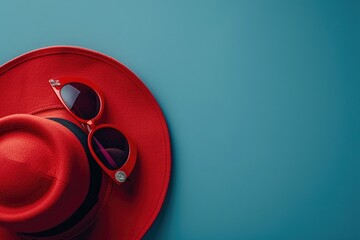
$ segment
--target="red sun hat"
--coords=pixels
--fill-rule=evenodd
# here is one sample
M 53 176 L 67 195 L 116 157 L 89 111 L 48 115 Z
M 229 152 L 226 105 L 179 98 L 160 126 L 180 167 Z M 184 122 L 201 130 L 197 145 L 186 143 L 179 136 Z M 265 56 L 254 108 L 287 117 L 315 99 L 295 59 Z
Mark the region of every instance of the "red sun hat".
M 0 240 L 36 239 L 53 240 L 80 239 L 98 240 L 141 239 L 154 221 L 159 212 L 165 198 L 170 178 L 171 156 L 169 133 L 166 122 L 159 106 L 152 94 L 136 75 L 123 65 L 114 59 L 94 51 L 77 47 L 58 46 L 40 49 L 21 55 L 0 67 L 0 147 Z M 77 115 L 59 93 L 65 82 L 83 84 L 95 91 L 100 99 L 98 109 L 99 114 L 95 116 Z M 124 153 L 113 150 L 106 152 L 103 142 L 96 144 L 104 139 L 114 145 L 113 132 L 124 137 L 127 148 Z M 108 153 L 127 156 L 121 166 L 106 161 L 111 157 Z M 82 107 L 89 108 L 87 102 Z

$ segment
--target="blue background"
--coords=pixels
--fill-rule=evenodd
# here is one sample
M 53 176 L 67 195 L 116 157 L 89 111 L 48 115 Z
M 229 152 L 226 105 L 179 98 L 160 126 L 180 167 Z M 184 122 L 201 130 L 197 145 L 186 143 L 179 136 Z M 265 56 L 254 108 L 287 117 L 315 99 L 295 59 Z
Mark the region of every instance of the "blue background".
M 173 148 L 173 173 L 168 196 L 161 213 L 144 239 L 360 239 L 360 36 L 360 1 L 165 1 L 51 1 L 47 0 L 19 1 L 1 1 L 0 14 L 0 64 L 27 51 L 50 45 L 75 45 L 90 48 L 112 56 L 130 67 L 147 85 L 160 103 L 168 122 L 171 132 Z

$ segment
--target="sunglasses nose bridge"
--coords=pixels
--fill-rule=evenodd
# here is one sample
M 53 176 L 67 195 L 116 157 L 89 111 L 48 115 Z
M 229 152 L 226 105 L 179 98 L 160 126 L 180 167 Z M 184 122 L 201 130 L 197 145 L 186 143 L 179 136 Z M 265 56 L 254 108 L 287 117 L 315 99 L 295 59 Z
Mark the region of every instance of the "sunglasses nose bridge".
M 89 131 L 93 130 L 95 127 L 95 122 L 92 120 L 90 120 L 86 122 L 86 125 L 89 127 L 87 127 Z
M 95 127 L 95 122 L 91 120 L 90 120 L 85 123 L 81 123 L 82 128 L 89 134 Z

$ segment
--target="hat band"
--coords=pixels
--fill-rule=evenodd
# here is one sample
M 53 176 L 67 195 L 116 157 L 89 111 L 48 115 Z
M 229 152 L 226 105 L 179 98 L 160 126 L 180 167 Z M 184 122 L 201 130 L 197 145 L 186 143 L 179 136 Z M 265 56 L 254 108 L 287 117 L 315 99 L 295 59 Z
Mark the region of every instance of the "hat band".
M 101 187 L 102 181 L 102 171 L 101 169 L 93 158 L 89 150 L 87 143 L 87 136 L 82 129 L 73 123 L 69 121 L 63 119 L 57 118 L 49 118 L 49 119 L 61 124 L 71 131 L 75 135 L 82 145 L 86 153 L 87 158 L 89 163 L 90 173 L 90 183 L 88 193 L 84 201 L 81 205 L 70 217 L 60 224 L 50 229 L 41 232 L 31 233 L 17 233 L 27 237 L 52 237 L 63 233 L 69 230 L 78 224 L 93 208 L 99 200 L 99 195 Z

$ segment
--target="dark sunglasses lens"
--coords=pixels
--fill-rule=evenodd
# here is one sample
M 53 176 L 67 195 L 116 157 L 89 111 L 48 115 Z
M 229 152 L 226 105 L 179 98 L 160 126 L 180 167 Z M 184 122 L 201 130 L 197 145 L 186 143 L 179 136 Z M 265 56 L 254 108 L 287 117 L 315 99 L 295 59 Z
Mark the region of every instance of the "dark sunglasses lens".
M 61 96 L 67 107 L 77 116 L 82 119 L 87 120 L 93 119 L 99 112 L 100 108 L 100 100 L 96 92 L 86 85 L 79 83 L 70 83 L 63 86 L 60 91 Z
M 108 169 L 113 170 L 118 169 L 124 165 L 127 160 L 129 153 L 129 147 L 128 142 L 124 135 L 116 129 L 107 127 L 97 130 L 93 135 L 91 141 L 92 147 L 94 151 L 97 156 L 101 161 Z

